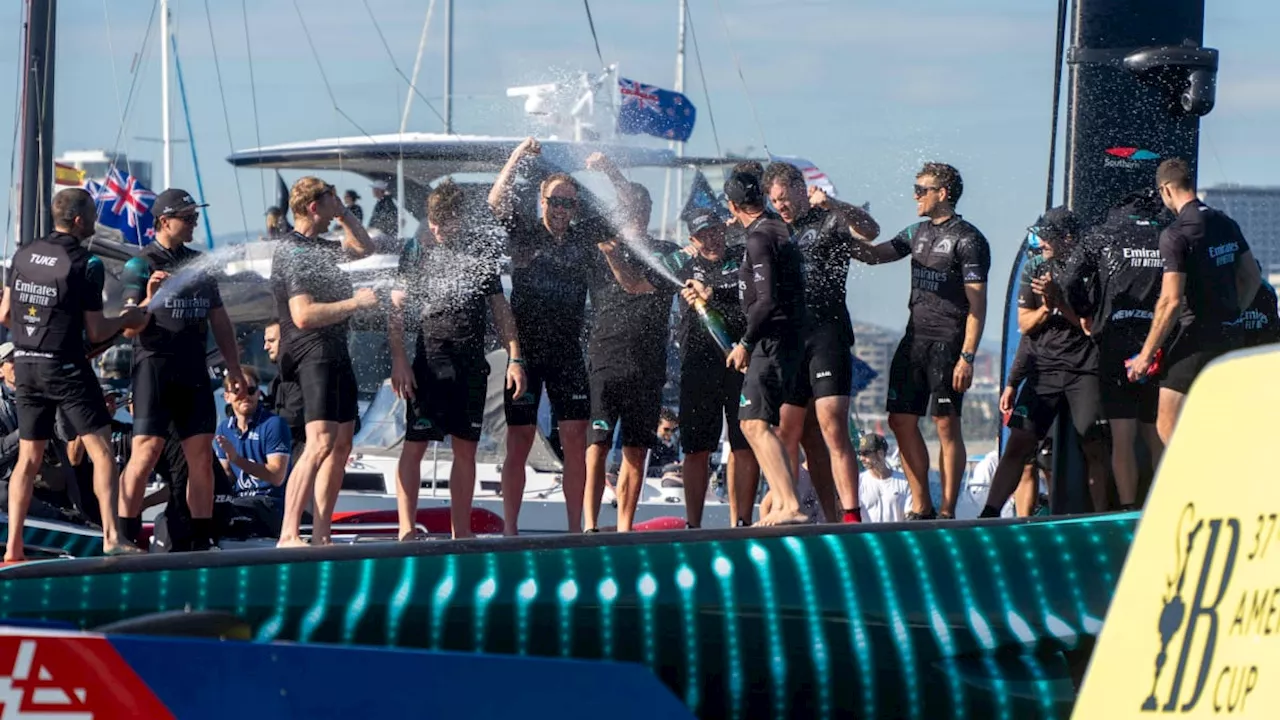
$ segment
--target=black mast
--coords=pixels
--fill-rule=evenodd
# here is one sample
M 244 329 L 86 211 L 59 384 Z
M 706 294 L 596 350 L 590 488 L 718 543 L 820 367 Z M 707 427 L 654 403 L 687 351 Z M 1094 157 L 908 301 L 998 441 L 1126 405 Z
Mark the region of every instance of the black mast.
M 21 177 L 20 198 L 19 247 L 51 231 L 50 207 L 53 184 L 53 115 L 56 0 L 28 0 L 28 16 L 23 84 Z

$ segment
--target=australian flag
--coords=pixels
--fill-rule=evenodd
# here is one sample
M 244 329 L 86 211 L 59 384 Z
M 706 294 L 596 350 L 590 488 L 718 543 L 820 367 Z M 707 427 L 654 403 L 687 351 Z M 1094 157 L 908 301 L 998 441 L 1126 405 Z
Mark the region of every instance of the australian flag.
M 155 238 L 154 219 L 150 210 L 157 196 L 127 173 L 112 166 L 102 184 L 87 180 L 85 187 L 95 201 L 98 211 L 98 223 L 120 231 L 126 243 L 141 246 L 148 244 Z
M 646 134 L 665 139 L 685 142 L 691 137 L 696 118 L 696 109 L 685 95 L 623 78 L 618 78 L 621 101 L 617 124 L 617 132 L 625 134 Z

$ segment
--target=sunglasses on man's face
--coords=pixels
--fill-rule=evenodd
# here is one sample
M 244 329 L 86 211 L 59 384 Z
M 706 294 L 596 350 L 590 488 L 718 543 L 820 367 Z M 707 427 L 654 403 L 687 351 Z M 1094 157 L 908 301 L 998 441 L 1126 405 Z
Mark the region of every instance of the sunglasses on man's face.
M 561 209 L 574 209 L 576 206 L 576 199 L 572 198 L 555 196 L 544 197 L 549 207 Z
M 913 192 L 915 197 L 919 198 L 928 194 L 929 192 L 939 190 L 939 187 L 915 184 L 913 187 Z
M 188 224 L 193 224 L 197 222 L 199 218 L 199 212 L 177 215 L 169 216 L 172 218 Z

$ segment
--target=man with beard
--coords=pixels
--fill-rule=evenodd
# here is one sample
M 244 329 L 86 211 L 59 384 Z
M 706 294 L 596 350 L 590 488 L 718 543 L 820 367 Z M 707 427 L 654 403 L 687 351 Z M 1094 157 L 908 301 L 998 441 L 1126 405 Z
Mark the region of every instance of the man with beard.
M 181 441 L 191 472 L 186 486 L 187 502 L 191 512 L 192 549 L 207 549 L 214 544 L 212 450 L 217 418 L 205 349 L 210 328 L 227 365 L 227 379 L 237 388 L 243 384 L 234 328 L 222 302 L 217 282 L 206 270 L 188 281 L 181 276 L 194 271 L 185 267 L 199 261 L 203 254 L 189 248 L 199 219 L 199 205 L 185 190 L 169 189 L 161 193 L 152 207 L 157 238 L 126 264 L 122 276 L 125 305 L 142 307 L 149 319 L 142 330 L 125 332 L 134 337 L 133 400 L 135 410 L 131 456 L 124 470 L 119 505 L 120 534 L 134 544 L 141 530 L 141 513 L 147 483 L 169 435 L 171 423 Z
M 527 382 L 524 394 L 506 393 L 507 453 L 502 470 L 502 489 L 506 533 L 516 533 L 525 484 L 525 464 L 534 441 L 540 398 L 545 387 L 558 423 L 564 463 L 563 488 L 569 532 L 581 532 L 586 470 L 585 447 L 590 406 L 587 375 L 581 343 L 588 289 L 588 271 L 599 252 L 595 245 L 611 236 L 606 228 L 573 221 L 580 213 L 578 185 L 569 175 L 558 173 L 543 178 L 538 186 L 541 218 L 527 216 L 516 209 L 514 186 L 519 169 L 539 155 L 541 148 L 535 138 L 527 138 L 516 147 L 488 195 L 488 204 L 508 235 L 512 287 L 510 302 L 520 339 Z
M 687 284 L 680 294 L 686 304 L 677 332 L 681 354 L 680 420 L 682 449 L 685 454 L 683 474 L 689 526 L 700 527 L 711 453 L 717 448 L 722 428 L 726 428 L 731 454 L 728 481 L 732 521 L 739 526 L 750 526 L 760 469 L 739 424 L 738 415 L 744 375 L 724 363 L 729 347 L 721 348 L 712 332 L 722 331 L 729 344 L 744 334 L 747 322 L 740 303 L 739 278 L 744 246 L 726 246 L 726 226 L 712 209 L 699 210 L 688 219 L 691 258 L 683 263 L 677 277 Z M 723 324 L 721 328 L 704 328 L 698 316 L 699 303 Z
M 268 324 L 264 330 L 264 348 L 270 361 L 277 366 L 277 373 L 269 385 L 266 395 L 262 401 L 269 411 L 278 416 L 288 425 L 291 435 L 291 458 L 295 459 L 300 458 L 305 448 L 305 417 L 301 389 L 296 380 L 285 380 L 279 368 L 280 358 L 280 322 Z
M 957 169 L 947 164 L 929 162 L 917 174 L 913 190 L 919 216 L 927 219 L 905 229 L 891 240 L 874 246 L 858 244 L 853 247 L 854 257 L 870 264 L 892 262 L 911 256 L 912 285 L 908 327 L 891 363 L 886 407 L 912 493 L 914 509 L 906 515 L 907 520 L 950 519 L 954 516 L 966 455 L 960 419 L 964 394 L 972 383 L 975 355 L 983 333 L 987 300 L 987 277 L 990 267 L 990 248 L 982 233 L 955 211 L 963 192 L 963 181 Z M 927 410 L 933 418 L 941 448 L 939 461 L 944 495 L 940 512 L 935 511 L 928 484 L 929 456 L 918 422 Z
M 406 435 L 398 466 L 399 537 L 403 541 L 415 538 L 417 503 L 421 480 L 421 462 L 429 443 L 449 436 L 453 459 L 449 483 L 453 538 L 471 537 L 471 508 L 475 484 L 477 444 L 480 439 L 489 372 L 484 346 L 486 305 L 491 312 L 509 357 L 505 385 L 517 397 L 525 392 L 526 378 L 514 319 L 499 279 L 497 254 L 477 243 L 475 220 L 465 217 L 463 189 L 447 180 L 434 189 L 426 202 L 430 239 L 410 240 L 400 258 L 400 290 L 395 294 L 389 324 L 389 339 L 392 356 L 392 387 L 406 402 Z M 415 358 L 410 364 L 404 341 L 407 310 L 418 314 Z
M 620 237 L 598 244 L 601 252 L 591 269 L 590 292 L 596 315 L 588 344 L 591 427 L 588 433 L 585 521 L 587 532 L 598 531 L 598 516 L 605 483 L 605 462 L 616 431 L 621 433 L 622 457 L 616 488 L 618 504 L 617 531 L 630 531 L 644 481 L 645 459 L 655 443 L 653 428 L 657 427 L 665 378 L 667 341 L 672 298 L 676 288 L 657 278 L 648 278 L 635 254 L 640 251 L 656 258 L 676 251 L 675 245 L 650 239 L 648 232 L 652 203 L 645 186 L 629 182 L 609 159 L 598 152 L 586 160 L 586 168 L 607 174 L 619 195 L 617 222 Z
M 848 268 L 855 243 L 872 241 L 879 235 L 879 225 L 864 210 L 828 197 L 820 188 L 808 189 L 802 171 L 789 163 L 773 162 L 765 172 L 763 184 L 776 211 L 788 225 L 794 242 L 804 257 L 806 310 L 805 355 L 793 392 L 782 408 L 780 432 L 795 472 L 807 414 L 815 415 L 819 431 L 805 438 L 805 453 L 809 458 L 829 454 L 835 489 L 841 504 L 843 523 L 860 522 L 858 462 L 848 429 L 854 335 L 846 300 Z
M 9 485 L 6 563 L 25 560 L 23 529 L 35 482 L 48 441 L 53 438 L 57 411 L 63 410 L 93 463 L 94 486 L 103 522 L 103 549 L 108 555 L 136 551 L 117 531 L 116 516 L 118 477 L 110 446 L 111 422 L 99 383 L 86 357 L 85 338 L 92 344 L 105 342 L 125 328 L 140 328 L 147 318 L 139 308 L 127 307 L 119 317 L 107 318 L 102 313 L 105 273 L 101 261 L 82 247 L 82 241 L 94 236 L 97 214 L 93 198 L 83 189 L 65 189 L 54 197 L 51 209 L 54 233 L 17 250 L 12 258 L 9 276 L 0 305 L 0 321 L 9 328 L 15 348 L 15 398 L 19 423 L 19 456 Z
M 348 346 L 349 321 L 358 311 L 376 306 L 379 300 L 371 288 L 354 289 L 350 276 L 337 265 L 370 252 L 372 244 L 363 226 L 342 204 L 334 187 L 315 177 L 303 177 L 292 186 L 289 205 L 295 216 L 295 231 L 277 243 L 273 257 L 271 280 L 281 327 L 280 366 L 284 381 L 297 381 L 303 394 L 306 446 L 287 480 L 285 510 L 278 547 L 306 546 L 300 535 L 301 516 L 314 489 L 315 508 L 311 544 L 329 544 L 332 516 L 352 443 L 357 413 L 357 383 Z M 335 218 L 346 231 L 341 246 L 318 237 Z

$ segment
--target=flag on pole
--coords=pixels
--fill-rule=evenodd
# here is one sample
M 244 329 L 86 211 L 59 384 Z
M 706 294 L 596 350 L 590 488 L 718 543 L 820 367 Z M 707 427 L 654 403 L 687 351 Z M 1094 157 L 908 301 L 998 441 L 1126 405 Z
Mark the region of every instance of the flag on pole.
M 696 109 L 685 95 L 623 78 L 618 78 L 621 100 L 617 123 L 617 132 L 624 134 L 646 134 L 669 140 L 684 142 L 691 136 L 696 119 Z
M 157 196 L 127 173 L 113 166 L 102 184 L 89 180 L 83 186 L 95 200 L 98 212 L 98 223 L 121 232 L 126 243 L 142 246 L 154 240 L 154 218 L 150 210 Z
M 55 163 L 55 185 L 74 187 L 83 187 L 85 172 L 72 166 L 67 165 L 60 163 Z
M 695 173 L 686 202 L 680 216 L 681 220 L 687 221 L 696 211 L 710 209 L 717 213 L 724 220 L 728 220 L 728 211 L 720 201 L 702 172 L 698 169 Z

